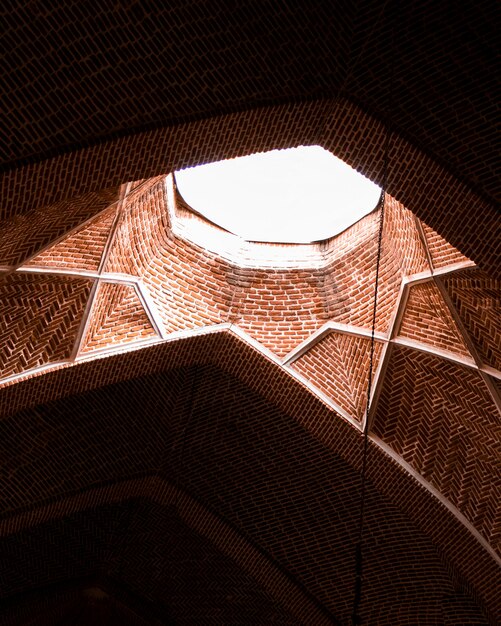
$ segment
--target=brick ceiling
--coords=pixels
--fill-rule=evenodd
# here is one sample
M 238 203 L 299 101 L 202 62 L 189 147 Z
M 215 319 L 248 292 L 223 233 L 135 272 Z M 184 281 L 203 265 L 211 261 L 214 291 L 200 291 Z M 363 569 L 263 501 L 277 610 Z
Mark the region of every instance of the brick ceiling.
M 457 12 L 442 4 L 351 3 L 314 6 L 234 3 L 230 9 L 195 2 L 178 6 L 137 3 L 89 12 L 85 5 L 43 6 L 28 3 L 3 15 L 7 85 L 0 106 L 2 176 L 0 238 L 0 478 L 0 556 L 0 624 L 349 624 L 352 604 L 363 424 L 368 413 L 370 434 L 362 614 L 365 624 L 495 624 L 501 617 L 501 589 L 497 584 L 501 559 L 501 430 L 501 237 L 497 201 L 495 23 L 487 1 Z M 377 210 L 330 241 L 303 246 L 242 242 L 194 213 L 178 193 L 172 171 L 180 166 L 301 143 L 322 145 L 381 184 L 386 140 L 390 140 L 374 358 L 375 375 L 369 409 L 366 405 L 379 214 Z

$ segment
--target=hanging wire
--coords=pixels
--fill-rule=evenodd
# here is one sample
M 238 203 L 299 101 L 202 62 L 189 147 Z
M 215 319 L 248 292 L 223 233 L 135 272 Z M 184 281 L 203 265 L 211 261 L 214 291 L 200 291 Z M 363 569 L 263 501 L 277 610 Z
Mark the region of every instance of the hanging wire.
M 378 237 L 378 241 L 375 284 L 371 334 L 370 357 L 367 391 L 366 413 L 363 437 L 363 447 L 360 502 L 359 524 L 355 558 L 355 585 L 352 621 L 353 625 L 357 625 L 362 623 L 359 613 L 361 599 L 363 568 L 363 559 L 362 550 L 365 508 L 366 482 L 368 447 L 369 423 L 370 401 L 371 396 L 374 365 L 375 339 L 375 333 L 379 279 L 382 247 L 382 241 L 385 207 L 385 185 L 383 185 L 379 203 L 380 207 Z
M 390 46 L 391 54 L 390 84 L 387 94 L 388 98 L 385 114 L 385 136 L 383 152 L 383 165 L 381 194 L 379 202 L 379 223 L 377 245 L 376 269 L 371 330 L 370 359 L 368 378 L 365 422 L 364 426 L 360 498 L 360 507 L 358 533 L 355 554 L 355 582 L 352 623 L 355 626 L 363 623 L 359 612 L 362 595 L 363 571 L 363 539 L 366 493 L 368 447 L 370 421 L 370 405 L 374 367 L 375 335 L 382 249 L 382 240 L 385 212 L 386 191 L 388 180 L 389 152 L 391 131 L 390 130 L 390 111 L 393 101 L 393 93 L 395 62 L 394 29 L 392 25 L 391 32 L 391 42 Z

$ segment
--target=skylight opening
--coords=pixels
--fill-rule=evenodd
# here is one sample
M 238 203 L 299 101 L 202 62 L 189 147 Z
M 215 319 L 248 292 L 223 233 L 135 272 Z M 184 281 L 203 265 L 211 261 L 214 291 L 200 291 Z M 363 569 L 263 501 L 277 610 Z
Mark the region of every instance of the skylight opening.
M 309 243 L 327 239 L 341 232 L 372 211 L 377 205 L 381 192 L 380 188 L 328 151 L 318 146 L 309 146 L 260 153 L 178 171 L 175 175 L 179 191 L 186 202 L 196 211 L 212 222 L 248 241 L 287 243 Z

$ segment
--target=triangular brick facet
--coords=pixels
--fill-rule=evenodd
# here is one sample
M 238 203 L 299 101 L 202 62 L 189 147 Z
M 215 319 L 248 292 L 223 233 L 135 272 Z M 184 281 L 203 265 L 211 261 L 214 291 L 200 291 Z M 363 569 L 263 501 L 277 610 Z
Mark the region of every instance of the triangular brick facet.
M 92 286 L 92 280 L 86 278 L 49 275 L 16 272 L 4 278 L 0 285 L 0 378 L 6 378 L 53 362 L 69 359 Z
M 422 223 L 428 247 L 434 268 L 437 269 L 463 262 L 469 261 L 469 259 L 447 241 L 440 235 L 426 224 Z
M 101 214 L 54 245 L 46 249 L 28 262 L 25 267 L 37 267 L 77 269 L 97 272 L 116 212 L 116 207 L 112 206 Z
M 501 371 L 501 281 L 495 279 L 478 269 L 470 269 L 450 274 L 444 277 L 443 281 L 455 308 L 479 355 L 483 363 Z
M 458 328 L 440 292 L 434 283 L 431 281 L 411 286 L 404 314 L 399 331 L 398 336 L 431 346 L 435 348 L 460 355 L 467 358 L 471 357 Z
M 302 374 L 327 395 L 351 416 L 360 421 L 366 411 L 367 391 L 370 361 L 370 346 L 371 342 L 369 338 L 333 332 L 316 344 L 295 362 L 292 367 Z M 373 381 L 382 351 L 382 346 L 381 342 L 375 342 L 375 348 L 373 370 Z
M 133 286 L 121 284 L 101 283 L 98 288 L 92 309 L 89 323 L 81 351 L 85 353 L 100 349 L 108 348 L 151 337 L 156 337 L 156 333 L 144 308 Z

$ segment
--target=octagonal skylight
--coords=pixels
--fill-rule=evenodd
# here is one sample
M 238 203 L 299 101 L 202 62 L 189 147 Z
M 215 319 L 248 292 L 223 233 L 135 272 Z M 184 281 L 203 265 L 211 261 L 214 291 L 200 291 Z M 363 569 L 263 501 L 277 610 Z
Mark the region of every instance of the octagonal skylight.
M 380 196 L 380 188 L 328 151 L 318 146 L 308 146 L 256 154 L 187 169 L 176 172 L 176 180 L 179 191 L 187 203 L 195 210 L 217 225 L 249 241 L 293 243 L 307 243 L 326 239 L 344 230 L 374 209 Z

